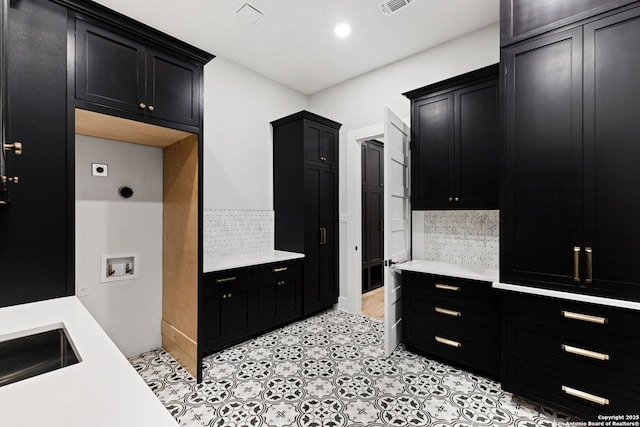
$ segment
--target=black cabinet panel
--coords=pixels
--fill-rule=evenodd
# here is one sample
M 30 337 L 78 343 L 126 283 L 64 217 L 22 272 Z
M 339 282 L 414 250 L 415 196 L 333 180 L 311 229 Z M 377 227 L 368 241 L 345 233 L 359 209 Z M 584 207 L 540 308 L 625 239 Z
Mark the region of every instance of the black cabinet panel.
M 265 331 L 281 326 L 302 316 L 302 260 L 294 260 L 271 264 L 267 264 L 210 273 L 204 273 L 204 290 L 201 331 L 203 353 L 210 353 L 235 344 Z
M 502 386 L 507 390 L 562 409 L 571 414 L 589 418 L 602 414 L 620 414 L 631 413 L 640 406 L 640 370 L 636 362 L 640 352 L 640 334 L 635 326 L 638 322 L 640 315 L 637 311 L 552 298 L 512 293 L 505 293 L 502 298 L 502 326 L 503 330 L 502 357 Z
M 634 161 L 640 154 L 636 140 L 640 130 L 637 117 L 640 110 L 633 96 L 640 87 L 633 76 L 640 72 L 640 55 L 634 50 L 628 52 L 628 46 L 640 42 L 640 8 L 633 8 L 584 25 L 502 50 L 507 71 L 505 93 L 506 129 L 506 161 L 505 202 L 503 212 L 501 275 L 503 281 L 635 300 L 639 300 L 640 273 L 635 269 L 634 250 L 640 231 L 635 219 L 640 212 L 640 198 L 629 184 L 640 180 L 640 173 Z
M 499 320 L 497 314 L 499 310 L 499 301 L 498 294 L 492 290 L 491 283 L 450 277 L 403 271 L 402 276 L 403 300 L 402 308 L 403 328 L 403 341 L 407 346 L 441 358 L 448 362 L 461 365 L 494 376 L 499 376 Z
M 584 115 L 585 119 L 584 156 L 585 171 L 584 226 L 583 247 L 592 249 L 592 283 L 587 286 L 603 293 L 625 297 L 631 295 L 640 300 L 640 272 L 636 264 L 637 243 L 640 239 L 640 226 L 637 221 L 640 214 L 640 195 L 635 188 L 640 181 L 640 169 L 637 161 L 640 157 L 640 145 L 638 141 L 640 134 L 640 105 L 636 96 L 640 91 L 640 49 L 630 49 L 629 46 L 640 46 L 640 9 L 636 8 L 589 24 L 584 27 L 585 57 L 584 68 L 585 84 Z
M 197 65 L 148 48 L 146 63 L 148 68 L 147 75 L 147 102 L 155 108 L 149 114 L 155 117 L 197 126 L 199 121 L 200 84 L 200 70 Z
M 502 158 L 502 146 L 498 128 L 498 65 L 493 65 L 406 93 L 412 102 L 412 146 L 411 157 L 412 209 L 498 209 L 500 162 Z
M 412 129 L 417 126 L 413 147 L 415 152 L 412 161 L 414 175 L 412 197 L 412 205 L 414 209 L 431 206 L 449 206 L 448 199 L 453 195 L 454 152 L 453 93 L 426 99 L 415 103 Z
M 53 2 L 42 0 L 26 0 L 10 4 L 8 19 L 9 110 L 12 141 L 23 143 L 23 154 L 19 157 L 8 151 L 6 156 L 11 157 L 11 172 L 19 176 L 19 184 L 9 183 L 12 199 L 11 206 L 0 206 L 0 307 L 71 295 L 74 288 L 72 227 L 69 223 L 69 209 L 73 209 L 73 191 L 68 189 L 67 168 L 73 168 L 73 162 L 69 163 L 67 147 L 66 60 L 67 45 L 66 30 L 67 23 L 66 10 Z
M 337 302 L 338 287 L 338 145 L 340 124 L 306 111 L 303 111 L 272 122 L 273 131 L 275 235 L 275 248 L 281 250 L 304 252 L 303 311 L 304 315 L 328 308 Z
M 145 100 L 145 50 L 144 45 L 78 19 L 76 27 L 76 97 L 99 104 L 128 111 L 140 112 L 139 103 Z
M 76 97 L 81 107 L 136 120 L 145 121 L 164 125 L 164 121 L 195 127 L 199 126 L 201 93 L 202 65 L 191 61 L 176 52 L 169 54 L 151 47 L 129 34 L 110 29 L 78 18 L 76 22 Z
M 553 0 L 500 0 L 501 44 L 503 46 L 579 20 L 634 2 L 636 0 L 565 0 L 561 1 Z
M 533 283 L 550 281 L 568 285 L 573 284 L 573 249 L 581 240 L 581 229 L 577 220 L 582 209 L 581 160 L 582 123 L 581 119 L 582 71 L 581 30 L 570 30 L 565 32 L 516 46 L 503 52 L 503 60 L 507 67 L 505 108 L 506 114 L 506 167 L 505 172 L 506 188 L 503 218 L 501 280 L 520 282 L 526 280 Z
M 494 209 L 498 206 L 498 199 L 499 177 L 500 173 L 499 162 L 502 158 L 501 151 L 502 146 L 498 131 L 498 100 L 497 81 L 496 80 L 454 91 L 454 97 L 456 133 L 455 156 L 457 160 L 455 171 L 455 186 L 454 194 L 459 198 L 458 207 L 481 208 Z

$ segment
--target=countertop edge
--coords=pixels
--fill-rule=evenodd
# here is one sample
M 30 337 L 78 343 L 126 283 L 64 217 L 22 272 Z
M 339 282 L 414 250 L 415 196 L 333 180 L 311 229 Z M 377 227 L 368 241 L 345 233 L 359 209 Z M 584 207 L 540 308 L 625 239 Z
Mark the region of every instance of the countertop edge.
M 486 274 L 480 271 L 469 271 L 472 267 L 441 262 L 420 260 L 413 260 L 406 263 L 395 265 L 394 268 L 401 271 L 406 271 L 434 275 L 486 282 L 493 283 L 498 276 L 498 269 L 490 274 Z
M 279 262 L 288 261 L 305 258 L 305 254 L 293 252 L 281 251 L 276 250 L 272 252 L 241 255 L 237 255 L 226 257 L 221 257 L 218 261 L 210 262 L 204 262 L 203 273 L 213 273 L 226 270 L 238 268 L 248 267 Z
M 594 296 L 590 295 L 566 292 L 540 288 L 496 282 L 491 285 L 495 289 L 515 292 L 538 296 L 543 296 L 579 302 L 590 303 L 619 308 L 623 308 L 638 311 L 640 311 L 640 303 L 636 302 L 611 298 Z

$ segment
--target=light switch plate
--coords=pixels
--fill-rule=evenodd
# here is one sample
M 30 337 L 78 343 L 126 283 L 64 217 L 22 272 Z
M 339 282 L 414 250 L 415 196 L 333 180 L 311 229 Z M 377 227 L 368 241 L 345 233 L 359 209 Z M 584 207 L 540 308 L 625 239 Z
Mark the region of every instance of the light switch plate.
M 108 175 L 108 164 L 92 163 L 92 176 L 103 177 L 107 177 Z

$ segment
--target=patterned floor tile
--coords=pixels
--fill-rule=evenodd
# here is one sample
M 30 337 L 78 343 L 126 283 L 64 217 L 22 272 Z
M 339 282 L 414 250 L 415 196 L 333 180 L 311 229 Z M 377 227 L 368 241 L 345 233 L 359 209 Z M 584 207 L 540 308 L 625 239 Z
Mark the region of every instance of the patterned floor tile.
M 515 426 L 520 427 L 552 427 L 559 421 L 571 421 L 569 417 L 548 408 L 504 392 L 497 382 L 413 353 L 401 346 L 388 357 L 383 356 L 383 322 L 337 310 L 330 310 L 210 356 L 204 359 L 203 382 L 197 385 L 192 377 L 161 348 L 129 359 L 132 365 L 181 426 L 190 427 L 292 426 L 335 427 L 429 426 L 437 427 Z

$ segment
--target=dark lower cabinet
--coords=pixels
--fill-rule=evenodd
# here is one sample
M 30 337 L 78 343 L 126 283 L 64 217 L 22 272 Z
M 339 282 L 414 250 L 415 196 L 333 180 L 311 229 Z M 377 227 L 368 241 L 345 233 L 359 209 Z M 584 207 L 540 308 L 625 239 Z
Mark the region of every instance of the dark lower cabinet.
M 505 292 L 502 296 L 502 385 L 506 390 L 558 408 L 568 413 L 596 421 L 598 415 L 613 415 L 636 414 L 640 404 L 640 368 L 637 361 L 640 356 L 640 333 L 636 326 L 640 320 L 640 313 L 624 309 L 558 299 Z
M 491 289 L 491 283 L 450 277 L 403 271 L 402 276 L 403 302 L 402 307 L 403 329 L 403 342 L 410 349 L 414 349 L 442 360 L 494 378 L 499 377 L 499 356 L 500 352 L 499 329 L 499 295 Z
M 9 125 L 11 139 L 7 143 L 21 142 L 23 146 L 22 155 L 7 151 L 11 176 L 18 176 L 18 183 L 8 182 L 12 203 L 0 206 L 0 307 L 65 296 L 74 294 L 73 229 L 72 215 L 74 195 L 68 179 L 73 177 L 73 149 L 67 145 L 67 114 L 66 91 L 67 13 L 65 8 L 49 0 L 23 0 L 18 2 L 11 2 L 8 11 L 8 31 L 7 50 L 9 73 L 8 93 L 10 118 Z
M 256 271 L 257 275 L 258 317 L 259 329 L 267 329 L 301 317 L 302 310 L 302 262 L 283 264 L 275 264 L 261 267 Z
M 204 307 L 201 324 L 203 329 L 201 335 L 203 353 L 208 354 L 248 339 L 268 330 L 281 326 L 302 316 L 302 260 L 253 266 L 204 274 Z

